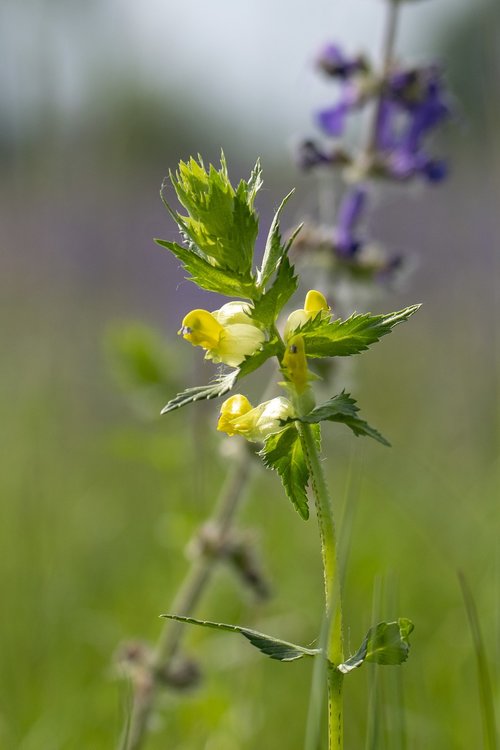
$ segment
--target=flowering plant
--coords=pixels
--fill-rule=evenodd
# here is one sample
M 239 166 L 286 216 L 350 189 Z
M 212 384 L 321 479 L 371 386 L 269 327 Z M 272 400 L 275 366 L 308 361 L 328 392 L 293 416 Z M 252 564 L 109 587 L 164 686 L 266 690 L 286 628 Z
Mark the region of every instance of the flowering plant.
M 223 155 L 219 171 L 212 165 L 206 170 L 201 159 L 182 163 L 171 181 L 180 203 L 189 211 L 187 216 L 175 212 L 163 198 L 183 237 L 183 244 L 157 240 L 181 261 L 190 279 L 203 289 L 236 298 L 213 312 L 197 309 L 185 314 L 179 333 L 192 344 L 204 348 L 207 357 L 222 367 L 209 385 L 191 388 L 177 395 L 163 408 L 165 414 L 197 400 L 217 398 L 227 394 L 236 384 L 274 357 L 283 379 L 279 384 L 287 392 L 253 407 L 247 397 L 240 393 L 228 397 L 221 405 L 217 429 L 231 437 L 238 435 L 261 446 L 259 454 L 266 466 L 278 473 L 287 496 L 303 520 L 309 518 L 308 486 L 313 493 L 319 525 L 324 571 L 326 636 L 318 649 L 310 649 L 238 626 L 197 620 L 188 615 L 167 614 L 167 618 L 240 633 L 269 657 L 287 662 L 306 656 L 320 657 L 326 660 L 329 691 L 329 748 L 340 748 L 343 742 L 342 685 L 344 676 L 367 660 L 382 664 L 400 664 L 407 659 L 412 622 L 404 618 L 372 627 L 357 652 L 346 659 L 344 652 L 340 580 L 338 570 L 334 519 L 319 453 L 321 441 L 320 423 L 341 422 L 358 436 L 368 436 L 387 446 L 385 438 L 360 417 L 355 400 L 345 390 L 317 406 L 312 383 L 320 378 L 314 371 L 314 361 L 357 354 L 365 350 L 400 323 L 409 319 L 420 306 L 415 305 L 387 315 L 353 314 L 346 319 L 335 318 L 322 292 L 309 289 L 302 307 L 291 312 L 282 326 L 282 311 L 298 288 L 298 279 L 288 254 L 300 228 L 285 242 L 280 233 L 280 216 L 289 195 L 278 209 L 268 234 L 261 266 L 254 268 L 254 247 L 259 219 L 253 201 L 262 184 L 260 164 L 256 165 L 248 181 L 241 181 L 236 189 L 231 184 Z

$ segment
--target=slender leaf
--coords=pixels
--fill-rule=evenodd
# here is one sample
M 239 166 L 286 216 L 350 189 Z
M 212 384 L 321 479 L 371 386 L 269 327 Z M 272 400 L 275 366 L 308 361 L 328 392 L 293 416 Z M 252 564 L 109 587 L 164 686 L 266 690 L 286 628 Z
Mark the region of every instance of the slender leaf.
M 231 390 L 239 374 L 239 370 L 234 370 L 218 376 L 208 385 L 189 388 L 172 398 L 162 410 L 160 414 L 165 414 L 199 400 L 207 400 L 217 398 Z
M 273 326 L 281 310 L 296 290 L 298 286 L 298 278 L 295 274 L 294 268 L 291 264 L 286 254 L 280 261 L 275 279 L 271 287 L 258 299 L 254 303 L 254 308 L 252 317 L 259 322 L 266 328 Z
M 161 617 L 172 620 L 200 626 L 206 628 L 238 633 L 246 638 L 250 643 L 264 654 L 272 659 L 289 662 L 297 660 L 306 656 L 315 656 L 321 652 L 317 649 L 309 649 L 259 632 L 251 629 L 230 624 L 220 623 L 210 621 L 200 620 L 191 617 L 169 614 L 163 614 Z
M 312 424 L 328 421 L 343 423 L 353 431 L 356 436 L 367 436 L 371 437 L 384 445 L 389 446 L 390 444 L 380 433 L 357 415 L 359 409 L 354 399 L 348 394 L 344 392 L 333 397 L 327 402 L 316 408 L 308 414 L 295 420 Z
M 315 357 L 349 356 L 365 350 L 383 336 L 389 333 L 396 325 L 407 320 L 419 309 L 420 305 L 413 305 L 397 312 L 385 315 L 359 314 L 354 314 L 344 321 L 340 319 L 330 322 L 318 316 L 306 322 L 297 332 L 303 336 L 307 356 Z
M 263 289 L 275 271 L 281 259 L 286 252 L 288 248 L 283 245 L 280 230 L 280 218 L 282 210 L 294 192 L 293 189 L 283 200 L 277 210 L 273 219 L 266 242 L 262 263 L 257 275 L 257 284 L 259 288 Z

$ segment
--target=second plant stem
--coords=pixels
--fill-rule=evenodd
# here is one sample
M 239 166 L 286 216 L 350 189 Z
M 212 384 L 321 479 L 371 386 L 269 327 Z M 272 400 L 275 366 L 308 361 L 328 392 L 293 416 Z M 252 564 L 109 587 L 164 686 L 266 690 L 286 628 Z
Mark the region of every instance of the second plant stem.
M 336 533 L 332 506 L 313 430 L 309 424 L 299 422 L 298 426 L 306 459 L 309 469 L 316 508 L 321 545 L 325 592 L 325 614 L 327 625 L 325 648 L 325 656 L 328 662 L 327 672 L 328 680 L 328 750 L 341 750 L 343 746 L 343 674 L 336 668 L 344 661 L 343 646 L 342 613 L 340 575 L 337 553 Z

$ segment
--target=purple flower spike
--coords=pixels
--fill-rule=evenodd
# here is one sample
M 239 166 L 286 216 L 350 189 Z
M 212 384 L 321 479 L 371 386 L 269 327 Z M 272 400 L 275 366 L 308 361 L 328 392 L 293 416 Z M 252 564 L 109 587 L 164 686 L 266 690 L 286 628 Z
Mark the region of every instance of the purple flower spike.
M 367 191 L 360 187 L 355 187 L 345 195 L 340 205 L 338 213 L 337 225 L 335 231 L 335 247 L 339 255 L 343 257 L 351 257 L 355 255 L 360 248 L 362 243 L 360 239 L 355 236 L 355 232 L 360 220 L 366 204 Z

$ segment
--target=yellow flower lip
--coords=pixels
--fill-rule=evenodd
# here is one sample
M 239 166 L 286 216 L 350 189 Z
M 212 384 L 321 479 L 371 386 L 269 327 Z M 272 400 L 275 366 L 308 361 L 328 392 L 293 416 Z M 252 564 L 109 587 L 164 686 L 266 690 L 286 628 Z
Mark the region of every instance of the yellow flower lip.
M 194 345 L 199 345 L 207 349 L 213 349 L 217 347 L 219 343 L 223 327 L 210 312 L 202 309 L 195 309 L 188 313 L 183 320 L 181 328 L 179 332 L 183 337 Z
M 201 309 L 192 310 L 183 319 L 179 334 L 194 346 L 201 346 L 206 352 L 206 358 L 235 367 L 239 366 L 245 358 L 252 355 L 261 347 L 265 340 L 265 334 L 254 322 L 251 317 L 252 307 L 250 303 L 238 301 L 234 301 L 224 305 L 218 310 L 211 312 Z

